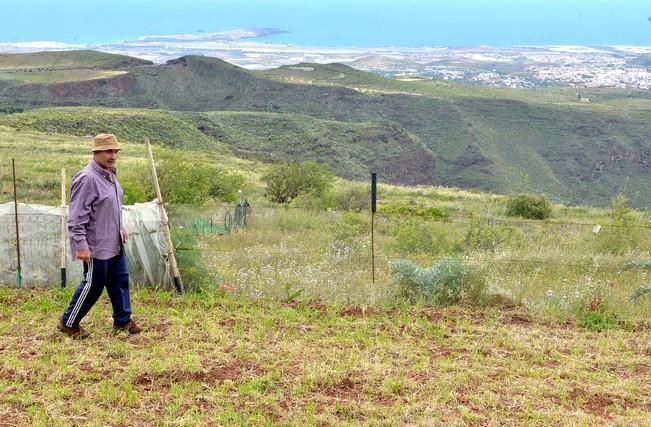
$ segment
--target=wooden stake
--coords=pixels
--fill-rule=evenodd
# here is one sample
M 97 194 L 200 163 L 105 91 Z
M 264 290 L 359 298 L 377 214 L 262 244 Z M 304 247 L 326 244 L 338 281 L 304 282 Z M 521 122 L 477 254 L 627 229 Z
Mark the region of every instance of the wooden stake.
M 13 157 L 12 160 L 13 189 L 15 214 L 16 245 L 17 251 L 17 264 L 18 262 L 17 270 L 17 274 L 16 279 L 18 288 L 20 288 L 22 283 L 22 275 L 21 266 L 20 249 L 19 226 L 17 200 L 16 181 L 15 162 Z
M 67 218 L 66 195 L 66 184 L 65 169 L 61 169 L 61 258 L 60 262 L 61 274 L 61 288 L 65 288 L 67 280 L 66 271 L 67 231 Z
M 163 230 L 168 248 L 168 257 L 172 271 L 175 289 L 179 294 L 184 292 L 183 286 L 174 253 L 173 245 L 170 234 L 168 217 L 164 206 L 159 184 L 152 151 L 150 142 L 148 138 L 145 138 L 153 181 L 156 193 Z

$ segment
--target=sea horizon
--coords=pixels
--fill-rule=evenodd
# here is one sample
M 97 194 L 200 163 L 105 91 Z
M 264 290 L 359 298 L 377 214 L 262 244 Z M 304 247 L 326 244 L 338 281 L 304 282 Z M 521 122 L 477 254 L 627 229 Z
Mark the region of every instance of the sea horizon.
M 551 45 L 604 46 L 622 45 L 635 46 L 651 46 L 651 4 L 640 0 L 624 0 L 617 2 L 602 0 L 575 0 L 569 4 L 558 0 L 530 0 L 524 3 L 511 0 L 482 1 L 478 0 L 437 1 L 405 0 L 401 2 L 360 0 L 349 2 L 338 0 L 298 3 L 292 0 L 256 0 L 236 1 L 186 0 L 181 7 L 175 0 L 144 0 L 133 2 L 122 0 L 95 0 L 91 3 L 74 0 L 53 3 L 48 0 L 25 0 L 2 6 L 7 18 L 0 29 L 0 44 L 48 42 L 72 45 L 104 45 L 136 40 L 146 36 L 191 35 L 228 31 L 241 28 L 275 28 L 284 32 L 248 40 L 263 43 L 276 43 L 320 47 L 364 48 L 390 46 L 403 48 L 483 46 L 501 47 Z

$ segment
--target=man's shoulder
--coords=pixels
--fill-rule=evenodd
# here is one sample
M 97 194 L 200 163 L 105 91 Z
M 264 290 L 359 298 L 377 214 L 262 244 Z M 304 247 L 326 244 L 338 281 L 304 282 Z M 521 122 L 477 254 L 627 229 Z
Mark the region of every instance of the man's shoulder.
M 83 168 L 76 173 L 73 177 L 72 179 L 72 183 L 83 181 L 90 179 L 92 179 L 91 180 L 96 178 L 94 171 L 91 164 L 89 164 Z

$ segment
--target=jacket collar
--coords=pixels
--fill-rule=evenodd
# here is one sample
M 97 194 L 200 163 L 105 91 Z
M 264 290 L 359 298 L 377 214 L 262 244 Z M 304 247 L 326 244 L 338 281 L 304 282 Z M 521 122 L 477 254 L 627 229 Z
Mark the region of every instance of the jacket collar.
M 95 161 L 96 160 L 91 160 L 90 164 L 91 164 L 92 169 L 98 174 L 106 179 L 111 179 L 111 173 L 112 171 L 112 175 L 116 175 L 117 172 L 116 168 L 111 168 L 110 172 L 98 165 Z

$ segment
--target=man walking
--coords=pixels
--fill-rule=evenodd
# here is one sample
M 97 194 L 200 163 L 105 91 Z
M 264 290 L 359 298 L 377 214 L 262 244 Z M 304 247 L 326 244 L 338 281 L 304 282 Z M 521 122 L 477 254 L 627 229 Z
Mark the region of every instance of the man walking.
M 118 331 L 123 330 L 135 335 L 142 330 L 132 321 L 129 288 L 129 278 L 123 244 L 128 238 L 127 231 L 123 228 L 121 216 L 123 191 L 117 179 L 115 166 L 121 146 L 114 135 L 102 133 L 95 137 L 92 150 L 93 160 L 73 177 L 71 185 L 68 224 L 71 252 L 73 257 L 83 261 L 83 278 L 58 324 L 58 329 L 65 334 L 74 338 L 85 338 L 91 335 L 80 326 L 80 322 L 96 302 L 105 286 L 113 307 L 114 330 Z

